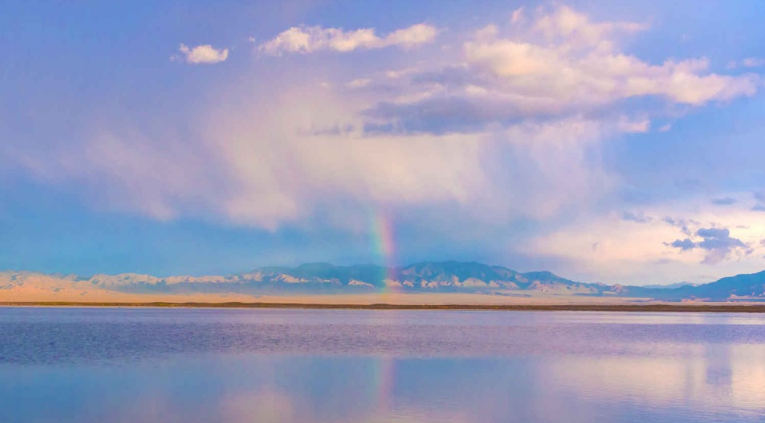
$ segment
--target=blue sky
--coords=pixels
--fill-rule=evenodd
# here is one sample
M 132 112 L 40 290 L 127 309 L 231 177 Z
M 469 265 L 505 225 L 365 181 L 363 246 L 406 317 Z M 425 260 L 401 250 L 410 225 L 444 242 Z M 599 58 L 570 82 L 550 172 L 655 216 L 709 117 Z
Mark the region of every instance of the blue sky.
M 759 271 L 765 267 L 765 130 L 763 90 L 765 84 L 764 3 L 743 1 L 621 2 L 421 1 L 301 1 L 271 2 L 201 1 L 82 2 L 7 2 L 0 7 L 0 252 L 0 269 L 84 274 L 134 272 L 160 275 L 240 272 L 259 266 L 321 261 L 343 264 L 374 262 L 403 264 L 420 260 L 475 260 L 522 270 L 547 269 L 577 280 L 638 284 L 711 280 L 727 275 Z M 379 248 L 380 227 L 390 228 L 394 245 L 386 258 Z

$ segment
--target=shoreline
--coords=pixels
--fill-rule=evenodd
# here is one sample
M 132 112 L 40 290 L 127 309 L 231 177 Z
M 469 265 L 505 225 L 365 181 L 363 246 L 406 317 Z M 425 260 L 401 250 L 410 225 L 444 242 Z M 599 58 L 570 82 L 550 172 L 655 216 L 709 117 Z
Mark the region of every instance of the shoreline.
M 84 308 L 94 307 L 111 308 L 179 308 L 268 309 L 365 310 L 450 310 L 473 311 L 581 311 L 604 312 L 695 312 L 718 313 L 765 313 L 765 305 L 755 304 L 706 303 L 682 304 L 521 304 L 495 305 L 449 304 L 390 304 L 386 303 L 364 304 L 340 304 L 256 302 L 252 303 L 238 302 L 0 302 L 0 307 L 61 307 Z

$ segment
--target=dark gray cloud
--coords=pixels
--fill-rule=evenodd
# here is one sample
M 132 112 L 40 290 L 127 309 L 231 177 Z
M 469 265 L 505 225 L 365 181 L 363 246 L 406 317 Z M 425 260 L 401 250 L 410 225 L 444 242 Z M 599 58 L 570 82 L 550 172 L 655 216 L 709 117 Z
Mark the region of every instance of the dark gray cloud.
M 465 87 L 469 85 L 483 85 L 489 82 L 498 80 L 497 77 L 492 78 L 475 72 L 466 66 L 447 66 L 437 70 L 425 71 L 415 74 L 411 79 L 412 84 L 438 84 L 444 86 L 461 87 Z
M 324 127 L 313 126 L 307 130 L 299 132 L 302 134 L 312 136 L 333 135 L 347 135 L 352 133 L 356 129 L 354 125 L 336 125 L 338 124 Z
M 752 210 L 755 211 L 765 212 L 765 190 L 761 190 L 763 191 L 758 191 L 753 193 L 754 198 L 757 202 L 758 203 L 753 206 Z
M 664 217 L 663 221 L 681 230 L 684 234 L 689 236 L 692 235 L 692 230 L 691 232 L 690 226 L 698 226 L 700 223 L 691 219 L 683 219 L 668 217 Z
M 737 203 L 737 200 L 733 198 L 729 197 L 724 197 L 726 198 L 720 198 L 714 199 L 710 202 L 715 205 L 725 206 L 726 205 L 732 205 Z
M 696 243 L 691 240 L 692 239 L 687 238 L 683 240 L 675 240 L 674 242 L 666 244 L 675 248 L 678 248 L 685 251 L 690 250 L 691 250 L 697 247 Z
M 416 72 L 407 77 L 373 83 L 366 89 L 376 91 L 384 88 L 386 94 L 410 94 L 414 92 L 424 93 L 436 91 L 439 93 L 411 102 L 382 101 L 361 113 L 368 120 L 364 127 L 366 132 L 375 133 L 385 132 L 404 133 L 428 133 L 441 134 L 454 132 L 467 133 L 482 131 L 489 124 L 508 125 L 519 121 L 528 116 L 516 102 L 495 95 L 485 96 L 470 96 L 465 93 L 466 87 L 489 87 L 490 93 L 498 83 L 497 78 L 476 72 L 466 66 L 446 66 L 439 69 Z
M 377 92 L 389 99 L 380 101 L 362 112 L 362 116 L 366 118 L 365 131 L 371 133 L 430 133 L 439 135 L 447 133 L 469 133 L 482 132 L 489 128 L 502 128 L 530 120 L 541 121 L 575 117 L 582 117 L 594 120 L 614 121 L 622 118 L 626 110 L 622 101 L 608 101 L 609 107 L 601 104 L 586 104 L 572 100 L 562 101 L 560 96 L 538 93 L 534 88 L 509 85 L 507 79 L 473 66 L 461 65 L 450 65 L 438 68 L 412 72 L 404 77 L 374 81 L 363 89 L 372 92 Z M 389 100 L 398 96 L 409 97 L 414 93 L 423 94 L 422 98 L 410 101 Z
M 365 131 L 373 133 L 380 132 L 423 133 L 443 134 L 448 133 L 468 133 L 481 131 L 491 124 L 505 126 L 522 121 L 527 116 L 517 106 L 510 103 L 506 104 L 496 104 L 500 102 L 477 98 L 462 97 L 448 94 L 447 95 L 435 96 L 418 102 L 401 104 L 392 102 L 382 102 L 365 111 L 363 115 L 372 120 L 365 125 Z
M 706 230 L 698 230 L 697 235 L 705 239 L 697 244 L 699 247 L 708 251 L 723 251 L 726 255 L 734 249 L 739 248 L 747 249 L 749 247 L 739 239 L 731 237 L 728 229 L 723 229 L 719 230 L 713 229 L 708 229 Z
M 702 228 L 697 231 L 695 235 L 705 238 L 728 238 L 730 234 L 729 229 L 725 228 Z
M 689 238 L 681 240 L 680 239 L 664 244 L 685 251 L 693 250 L 697 248 L 705 251 L 706 255 L 702 263 L 705 264 L 715 264 L 724 260 L 735 252 L 740 252 L 744 254 L 751 254 L 752 250 L 751 247 L 739 239 L 731 237 L 729 229 L 725 228 L 703 228 L 696 231 L 694 235 L 702 240 L 694 241 Z

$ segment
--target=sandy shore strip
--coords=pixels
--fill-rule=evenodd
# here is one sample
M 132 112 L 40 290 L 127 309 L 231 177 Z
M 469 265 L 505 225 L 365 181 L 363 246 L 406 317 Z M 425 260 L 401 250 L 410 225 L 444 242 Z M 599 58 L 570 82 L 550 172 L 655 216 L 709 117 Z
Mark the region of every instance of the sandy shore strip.
M 0 306 L 13 307 L 113 307 L 160 308 L 219 308 L 242 309 L 331 309 L 376 310 L 421 310 L 528 311 L 580 311 L 603 312 L 684 312 L 727 313 L 765 313 L 765 304 L 698 303 L 659 303 L 637 304 L 517 304 L 495 305 L 461 304 L 363 304 L 310 303 L 242 302 L 185 302 L 181 303 L 167 302 L 0 302 Z

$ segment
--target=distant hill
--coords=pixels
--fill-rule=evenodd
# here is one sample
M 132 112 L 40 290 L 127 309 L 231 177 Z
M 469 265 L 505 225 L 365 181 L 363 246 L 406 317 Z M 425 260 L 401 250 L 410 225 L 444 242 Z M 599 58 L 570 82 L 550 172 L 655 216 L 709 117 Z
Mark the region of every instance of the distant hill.
M 746 274 L 723 278 L 715 282 L 707 284 L 692 287 L 688 286 L 672 290 L 677 297 L 703 299 L 709 300 L 732 299 L 765 299 L 765 271 L 753 274 Z
M 175 295 L 209 294 L 250 296 L 304 294 L 308 295 L 388 292 L 411 293 L 472 293 L 527 297 L 574 297 L 578 296 L 599 297 L 644 298 L 670 301 L 693 300 L 718 301 L 765 300 L 765 272 L 729 277 L 709 284 L 697 285 L 684 283 L 666 286 L 626 286 L 572 281 L 546 271 L 521 273 L 504 267 L 472 262 L 445 261 L 441 262 L 422 262 L 394 268 L 370 265 L 337 266 L 327 263 L 309 263 L 294 267 L 262 267 L 246 273 L 223 276 L 182 276 L 160 277 L 139 274 L 97 275 L 87 278 L 71 275 L 52 275 L 29 272 L 0 272 L 0 301 L 14 293 L 26 292 L 67 296 L 88 294 Z
M 679 282 L 677 283 L 670 284 L 664 285 L 657 284 L 651 285 L 646 285 L 642 286 L 643 288 L 662 289 L 673 289 L 685 287 L 690 286 L 695 287 L 701 285 L 688 282 Z

